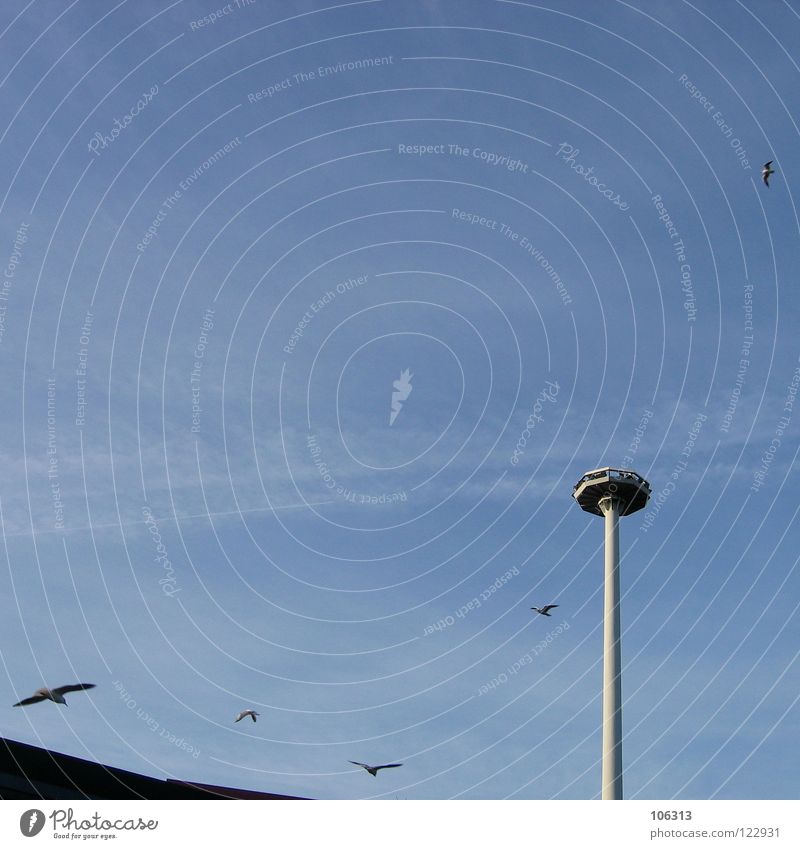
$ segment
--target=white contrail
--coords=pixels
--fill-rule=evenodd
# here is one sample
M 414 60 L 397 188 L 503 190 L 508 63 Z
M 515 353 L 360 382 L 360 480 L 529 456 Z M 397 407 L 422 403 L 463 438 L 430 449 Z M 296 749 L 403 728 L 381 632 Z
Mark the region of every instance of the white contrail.
M 396 418 L 402 408 L 402 404 L 409 396 L 413 388 L 410 381 L 413 376 L 408 368 L 401 372 L 399 380 L 393 382 L 394 391 L 392 394 L 391 411 L 389 424 L 392 426 Z
M 333 498 L 325 501 L 278 505 L 273 507 L 251 508 L 238 510 L 179 515 L 174 514 L 155 518 L 158 523 L 203 518 L 215 518 L 261 512 L 274 512 L 279 510 L 321 506 L 334 503 Z M 64 534 L 68 532 L 84 531 L 108 528 L 130 527 L 144 523 L 144 520 L 130 520 L 95 524 L 88 526 L 69 527 L 61 529 L 56 529 L 51 527 L 6 533 L 0 529 L 0 536 L 7 538 L 37 535 L 37 536 L 54 533 Z M 4 521 L 2 521 L 2 503 L 0 499 L 0 527 L 4 528 Z

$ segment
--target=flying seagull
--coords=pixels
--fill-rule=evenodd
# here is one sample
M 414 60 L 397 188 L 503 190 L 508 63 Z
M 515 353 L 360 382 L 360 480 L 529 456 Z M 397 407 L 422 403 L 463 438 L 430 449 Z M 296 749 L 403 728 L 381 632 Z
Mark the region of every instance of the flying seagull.
M 257 722 L 256 717 L 260 715 L 255 711 L 251 709 L 240 711 L 240 713 L 235 717 L 235 722 L 237 722 L 248 716 L 252 718 L 253 722 Z
M 374 777 L 377 777 L 377 771 L 381 769 L 401 767 L 404 764 L 389 764 L 373 766 L 359 762 L 347 761 L 350 763 L 362 767 Z
M 769 187 L 769 178 L 776 170 L 769 168 L 774 160 L 770 160 L 763 166 L 762 173 L 762 177 L 764 182 L 767 187 Z
M 63 695 L 68 692 L 87 690 L 97 686 L 93 684 L 81 683 L 79 684 L 67 685 L 51 689 L 43 687 L 37 690 L 34 695 L 15 704 L 12 706 L 25 706 L 46 700 L 50 700 L 59 704 L 68 705 Z
M 541 608 L 533 607 L 531 609 L 542 615 L 549 616 L 551 615 L 549 611 L 559 606 L 555 604 L 548 604 Z

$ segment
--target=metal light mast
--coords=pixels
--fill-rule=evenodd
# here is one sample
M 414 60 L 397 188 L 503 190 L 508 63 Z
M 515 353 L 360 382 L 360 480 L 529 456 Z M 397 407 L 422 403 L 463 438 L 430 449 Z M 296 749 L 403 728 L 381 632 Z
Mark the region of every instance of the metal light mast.
M 583 510 L 605 518 L 604 666 L 603 699 L 602 800 L 617 800 L 623 798 L 622 774 L 622 727 L 620 619 L 619 538 L 619 516 L 626 516 L 643 508 L 649 499 L 650 489 L 648 482 L 633 471 L 607 467 L 587 472 L 573 488 L 573 496 Z

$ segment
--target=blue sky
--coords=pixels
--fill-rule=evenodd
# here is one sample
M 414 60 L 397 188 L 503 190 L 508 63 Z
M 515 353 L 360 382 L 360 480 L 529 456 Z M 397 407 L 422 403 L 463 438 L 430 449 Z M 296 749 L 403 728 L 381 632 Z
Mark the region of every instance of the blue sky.
M 338 3 L 62 2 L 5 3 L 0 14 L 2 289 L 0 296 L 4 474 L 0 480 L 3 736 L 154 775 L 324 798 L 595 798 L 599 791 L 603 523 L 579 510 L 570 493 L 584 471 L 606 465 L 631 466 L 651 482 L 652 504 L 622 522 L 625 795 L 634 798 L 796 798 L 800 786 L 794 750 L 798 732 L 798 425 L 798 214 L 792 188 L 797 163 L 800 6 L 794 2 L 492 2 L 411 0 Z M 99 685 L 59 706 L 9 707 L 39 687 L 76 681 Z M 347 760 L 405 764 L 373 779 Z M 260 711 L 258 724 L 231 721 L 246 706 Z M 529 613 L 546 602 L 560 605 L 550 620 Z M 767 159 L 776 170 L 767 188 L 760 180 Z

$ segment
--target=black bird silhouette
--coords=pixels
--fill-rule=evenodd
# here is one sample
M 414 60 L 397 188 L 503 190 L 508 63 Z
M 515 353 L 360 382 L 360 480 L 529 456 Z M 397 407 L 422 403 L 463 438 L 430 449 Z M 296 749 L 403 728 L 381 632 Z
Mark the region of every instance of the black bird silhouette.
M 37 690 L 34 695 L 22 700 L 12 706 L 25 706 L 46 700 L 50 700 L 59 704 L 67 705 L 64 695 L 65 693 L 90 689 L 97 686 L 93 684 L 79 683 L 81 684 L 67 685 L 51 689 L 43 687 Z
M 769 177 L 776 172 L 775 170 L 770 168 L 773 160 L 769 160 L 763 167 L 762 172 L 762 177 L 764 182 L 767 187 L 769 187 Z
M 542 615 L 549 616 L 551 615 L 549 611 L 559 606 L 555 604 L 548 604 L 541 608 L 533 607 L 531 609 Z
M 359 766 L 363 768 L 375 778 L 377 775 L 377 771 L 381 769 L 401 767 L 404 764 L 388 764 L 372 766 L 360 762 L 348 761 L 350 763 Z

